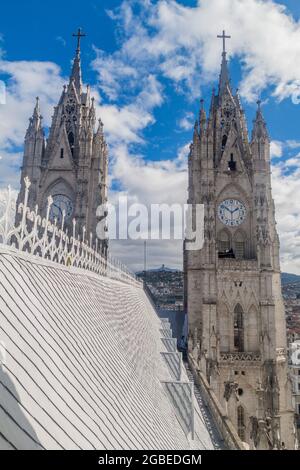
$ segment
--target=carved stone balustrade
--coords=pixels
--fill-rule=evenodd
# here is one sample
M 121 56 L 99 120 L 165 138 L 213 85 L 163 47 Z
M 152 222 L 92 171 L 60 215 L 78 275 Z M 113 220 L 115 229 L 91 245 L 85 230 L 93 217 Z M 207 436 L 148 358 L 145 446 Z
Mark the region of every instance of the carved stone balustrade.
M 256 363 L 261 362 L 261 354 L 258 352 L 221 352 L 220 355 L 220 362 L 224 363 L 228 363 L 232 364 L 237 363 L 243 363 L 247 362 Z

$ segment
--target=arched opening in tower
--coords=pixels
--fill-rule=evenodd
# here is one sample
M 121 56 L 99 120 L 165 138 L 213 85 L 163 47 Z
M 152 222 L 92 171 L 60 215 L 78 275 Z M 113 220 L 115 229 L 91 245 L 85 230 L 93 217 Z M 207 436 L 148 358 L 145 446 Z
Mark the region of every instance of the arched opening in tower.
M 68 137 L 70 147 L 72 155 L 73 157 L 74 153 L 74 145 L 75 141 L 73 132 L 69 132 Z

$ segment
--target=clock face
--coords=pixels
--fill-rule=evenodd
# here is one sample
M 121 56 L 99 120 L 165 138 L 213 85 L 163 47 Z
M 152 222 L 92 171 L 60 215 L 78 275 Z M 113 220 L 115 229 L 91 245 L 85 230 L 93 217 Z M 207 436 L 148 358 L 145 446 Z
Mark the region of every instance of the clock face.
M 73 213 L 73 206 L 72 202 L 68 197 L 64 195 L 59 194 L 57 195 L 52 196 L 53 202 L 53 203 L 50 210 L 50 219 L 52 222 L 56 219 L 58 223 L 62 221 L 63 215 L 63 211 L 65 214 L 65 220 L 69 220 L 71 217 Z
M 242 224 L 246 218 L 246 209 L 245 205 L 241 202 L 235 199 L 227 199 L 220 204 L 218 208 L 218 215 L 220 220 L 224 225 L 232 227 L 238 226 Z

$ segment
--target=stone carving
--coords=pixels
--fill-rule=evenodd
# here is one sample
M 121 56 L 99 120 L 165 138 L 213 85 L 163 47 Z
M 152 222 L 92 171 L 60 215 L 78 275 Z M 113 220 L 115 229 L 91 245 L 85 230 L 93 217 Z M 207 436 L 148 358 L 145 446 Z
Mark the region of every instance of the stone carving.
M 242 361 L 245 362 L 261 362 L 261 355 L 260 353 L 252 352 L 226 352 L 228 353 L 221 352 L 220 355 L 220 361 L 222 362 L 226 362 L 233 363 Z
M 224 382 L 225 389 L 224 392 L 224 397 L 226 401 L 227 403 L 233 394 L 237 401 L 239 401 L 238 390 L 238 383 L 237 383 L 233 381 L 226 381 L 228 382 Z
M 270 450 L 278 449 L 276 450 L 283 450 L 285 447 L 284 443 L 281 441 L 279 420 L 278 419 L 267 416 L 263 419 L 259 419 L 255 416 L 251 416 L 250 419 L 251 429 L 250 434 L 250 438 L 253 442 L 255 449 L 267 448 Z

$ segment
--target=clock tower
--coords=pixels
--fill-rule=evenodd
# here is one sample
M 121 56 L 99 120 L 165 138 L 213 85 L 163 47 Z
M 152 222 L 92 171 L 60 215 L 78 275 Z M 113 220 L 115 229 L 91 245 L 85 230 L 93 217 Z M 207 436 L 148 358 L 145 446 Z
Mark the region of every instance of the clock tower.
M 218 90 L 213 91 L 208 118 L 202 100 L 199 120 L 195 125 L 189 160 L 189 204 L 204 204 L 204 247 L 199 251 L 185 251 L 186 302 L 189 326 L 189 352 L 198 368 L 205 377 L 224 411 L 234 426 L 241 440 L 251 448 L 264 449 L 295 448 L 294 416 L 291 399 L 291 388 L 287 370 L 287 345 L 284 306 L 281 291 L 281 281 L 279 257 L 279 240 L 276 228 L 274 202 L 272 198 L 270 161 L 270 140 L 259 101 L 251 138 L 248 137 L 247 124 L 238 93 L 233 91 L 230 81 L 225 45 L 226 36 L 223 31 L 223 54 Z
M 79 28 L 78 33 L 74 35 L 77 39 L 77 47 L 71 74 L 68 85 L 64 87 L 58 104 L 55 108 L 47 142 L 45 138 L 39 101 L 38 97 L 25 137 L 24 153 L 21 180 L 21 187 L 18 199 L 18 204 L 24 200 L 25 185 L 23 180 L 27 175 L 31 182 L 28 204 L 31 209 L 38 205 L 40 213 L 45 216 L 48 196 L 52 196 L 53 202 L 50 214 L 52 221 L 56 218 L 59 224 L 65 212 L 65 228 L 72 235 L 72 221 L 75 217 L 77 224 L 77 235 L 81 235 L 84 226 L 87 236 L 92 233 L 94 241 L 96 236 L 96 227 L 99 221 L 96 215 L 98 206 L 107 202 L 108 153 L 103 131 L 103 125 L 100 119 L 96 131 L 96 111 L 89 85 L 84 91 L 82 82 L 81 71 L 80 45 L 81 39 L 84 35 Z M 102 240 L 100 244 L 104 255 L 107 250 L 107 242 Z

